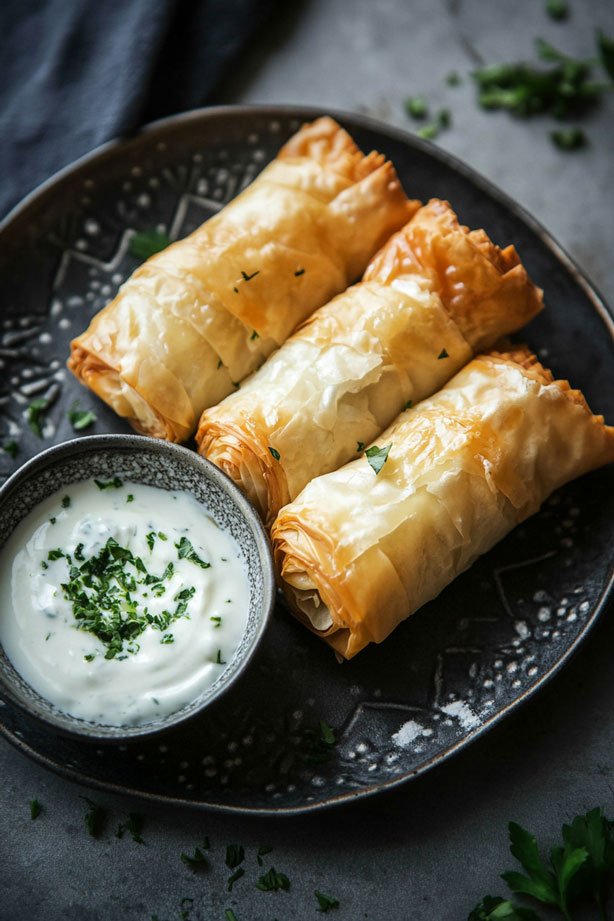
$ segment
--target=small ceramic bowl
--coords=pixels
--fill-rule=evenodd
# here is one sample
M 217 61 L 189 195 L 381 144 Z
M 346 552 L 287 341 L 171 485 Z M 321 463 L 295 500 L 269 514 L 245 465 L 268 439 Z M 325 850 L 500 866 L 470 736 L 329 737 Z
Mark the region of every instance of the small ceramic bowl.
M 275 583 L 272 559 L 267 538 L 257 513 L 229 478 L 215 466 L 192 451 L 176 445 L 141 436 L 114 434 L 79 438 L 44 451 L 22 466 L 0 489 L 0 550 L 19 522 L 41 501 L 64 486 L 93 477 L 108 478 L 120 473 L 133 482 L 191 493 L 221 528 L 230 533 L 237 543 L 246 565 L 249 587 L 249 606 L 247 626 L 239 647 L 217 680 L 193 701 L 179 710 L 158 720 L 134 726 L 108 726 L 79 719 L 61 711 L 31 688 L 14 668 L 0 645 L 0 696 L 5 696 L 28 714 L 59 730 L 82 739 L 120 741 L 159 733 L 199 714 L 237 681 L 247 666 L 264 632 L 274 606 Z

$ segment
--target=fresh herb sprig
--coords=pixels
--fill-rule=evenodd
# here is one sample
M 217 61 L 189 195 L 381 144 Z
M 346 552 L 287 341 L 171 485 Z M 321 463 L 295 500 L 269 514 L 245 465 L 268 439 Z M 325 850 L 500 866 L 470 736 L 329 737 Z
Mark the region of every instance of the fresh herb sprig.
M 596 903 L 601 921 L 606 920 L 606 890 L 614 868 L 614 823 L 607 819 L 597 807 L 584 815 L 576 816 L 571 823 L 562 826 L 562 843 L 551 850 L 548 863 L 541 858 L 535 836 L 516 823 L 509 824 L 510 850 L 526 872 L 509 871 L 502 874 L 502 878 L 514 893 L 526 896 L 554 909 L 567 921 L 572 921 L 571 909 L 578 902 L 590 898 Z M 539 917 L 532 909 L 524 908 L 502 898 L 487 896 L 480 902 L 469 916 L 469 921 L 539 921 Z

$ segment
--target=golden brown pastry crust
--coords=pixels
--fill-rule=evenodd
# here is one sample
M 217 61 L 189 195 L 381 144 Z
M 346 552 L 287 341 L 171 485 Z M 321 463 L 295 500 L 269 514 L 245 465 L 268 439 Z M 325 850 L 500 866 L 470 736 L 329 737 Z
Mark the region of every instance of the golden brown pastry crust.
M 269 526 L 281 507 L 291 501 L 310 480 L 355 458 L 358 445 L 373 440 L 409 402 L 415 404 L 438 389 L 473 356 L 466 334 L 466 315 L 471 314 L 472 340 L 491 343 L 524 322 L 542 307 L 541 295 L 518 264 L 524 282 L 509 281 L 509 261 L 484 233 L 461 228 L 449 204 L 433 200 L 383 246 L 367 269 L 363 281 L 315 312 L 275 354 L 238 390 L 220 404 L 203 412 L 196 436 L 199 451 L 223 469 L 249 497 Z M 486 329 L 478 329 L 482 310 Z M 465 279 L 450 285 L 449 277 Z
M 283 342 L 300 321 L 360 274 L 377 248 L 416 211 L 417 203 L 409 203 L 390 163 L 378 154 L 363 156 L 347 133 L 330 118 L 323 118 L 300 130 L 248 188 L 194 233 L 147 260 L 122 287 L 115 300 L 93 318 L 88 330 L 74 340 L 68 365 L 77 377 L 142 432 L 180 442 L 191 434 L 202 411 L 231 392 L 238 382 L 258 367 L 272 350 Z
M 281 510 L 272 530 L 275 558 L 289 602 L 298 618 L 348 659 L 370 642 L 380 642 L 405 618 L 440 591 L 518 523 L 534 513 L 549 494 L 568 481 L 614 459 L 614 428 L 606 426 L 602 417 L 593 415 L 581 393 L 571 389 L 566 381 L 556 381 L 525 348 L 479 355 L 434 396 L 403 414 L 378 439 L 378 445 L 392 444 L 387 462 L 376 477 L 364 458 L 311 482 L 296 500 Z

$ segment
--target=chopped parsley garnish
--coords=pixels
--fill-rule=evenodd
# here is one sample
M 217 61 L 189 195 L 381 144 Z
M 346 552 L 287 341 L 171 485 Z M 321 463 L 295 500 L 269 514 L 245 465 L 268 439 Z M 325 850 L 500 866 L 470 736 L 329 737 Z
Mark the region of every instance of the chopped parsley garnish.
M 227 884 L 227 891 L 231 892 L 234 884 L 239 879 L 246 873 L 243 867 L 238 867 L 231 875 L 228 879 Z
M 123 486 L 123 482 L 118 476 L 114 476 L 111 480 L 105 481 L 94 479 L 94 482 L 100 490 L 112 489 L 113 488 L 120 488 Z
M 587 146 L 587 139 L 583 130 L 576 127 L 563 128 L 565 129 L 554 130 L 550 132 L 550 136 L 555 146 L 564 151 L 573 151 Z
M 49 404 L 47 399 L 40 397 L 31 402 L 26 411 L 26 418 L 31 429 L 39 438 L 43 435 L 42 427 L 44 414 L 48 408 Z
M 131 835 L 133 841 L 140 844 L 146 844 L 141 835 L 144 820 L 142 814 L 137 812 L 130 812 L 127 821 L 119 824 L 116 833 L 116 837 L 120 839 L 127 833 Z
M 268 449 L 272 456 L 275 460 L 280 461 L 281 457 L 280 453 L 273 447 L 269 446 Z
M 146 606 L 140 608 L 132 596 L 139 586 L 152 586 L 151 591 L 157 597 L 164 595 L 166 589 L 163 583 L 172 577 L 175 568 L 171 562 L 161 576 L 149 573 L 142 559 L 110 537 L 107 542 L 97 554 L 83 560 L 79 566 L 74 564 L 70 556 L 66 557 L 69 568 L 69 580 L 61 585 L 66 600 L 70 601 L 78 629 L 91 633 L 106 647 L 105 658 L 111 659 L 121 654 L 138 652 L 138 645 L 135 641 L 149 626 L 165 634 L 172 623 L 187 613 L 187 600 L 193 592 L 189 589 L 183 590 L 174 611 L 163 610 L 161 614 L 152 615 Z M 53 561 L 65 555 L 59 548 L 49 551 L 48 558 Z M 173 642 L 170 638 L 162 642 Z
M 72 405 L 71 409 L 68 411 L 67 416 L 72 426 L 75 431 L 82 431 L 89 427 L 95 422 L 97 417 L 92 410 L 79 410 L 79 402 L 77 399 Z
M 434 140 L 438 136 L 439 132 L 439 126 L 436 122 L 431 122 L 419 129 L 417 133 L 420 138 L 427 140 Z
M 325 744 L 329 746 L 333 746 L 336 741 L 334 731 L 325 721 L 320 721 L 320 731 L 322 740 Z
M 30 810 L 31 820 L 36 820 L 42 812 L 42 807 L 40 803 L 37 799 L 30 800 Z
M 71 499 L 69 495 L 65 495 L 62 499 L 61 503 L 61 507 L 65 509 L 70 507 L 71 503 Z
M 88 810 L 85 815 L 84 820 L 88 833 L 93 837 L 99 837 L 103 829 L 107 816 L 107 812 L 103 807 L 86 797 L 80 797 L 88 804 Z
M 126 498 L 126 502 L 128 503 L 132 503 L 133 502 L 135 498 L 133 494 L 128 494 Z
M 445 348 L 442 348 L 441 352 L 437 355 L 438 360 L 444 359 L 449 357 L 449 354 Z
M 187 866 L 194 871 L 208 866 L 208 860 L 201 848 L 196 847 L 192 856 L 182 851 L 180 857 L 181 861 Z
M 152 551 L 153 551 L 154 544 L 155 542 L 156 536 L 155 532 L 148 532 L 146 536 L 146 541 L 151 552 Z
M 357 443 L 357 447 L 356 449 L 358 453 L 362 453 L 362 451 L 364 451 L 365 446 L 365 442 L 359 441 Z
M 54 516 L 52 516 L 49 520 L 51 525 L 55 525 L 57 518 Z
M 19 448 L 17 442 L 13 440 L 8 440 L 3 443 L 2 448 L 3 451 L 14 459 L 17 455 Z
M 365 453 L 369 464 L 377 476 L 386 462 L 392 445 L 390 443 L 380 448 L 376 445 L 371 446 Z
M 566 0 L 546 0 L 546 12 L 553 20 L 562 21 L 568 17 L 569 9 Z
M 288 878 L 285 874 L 277 872 L 274 867 L 271 867 L 266 874 L 262 875 L 256 884 L 256 888 L 262 891 L 278 891 L 282 890 L 287 891 L 290 887 L 290 882 Z
M 258 865 L 262 867 L 264 863 L 262 858 L 272 852 L 273 848 L 270 846 L 259 846 L 257 853 L 257 859 Z
M 242 270 L 241 273 L 242 277 L 245 282 L 249 282 L 250 281 L 255 277 L 260 274 L 259 270 L 254 271 L 253 273 L 249 274 Z
M 244 861 L 245 855 L 244 847 L 241 845 L 232 844 L 227 846 L 226 851 L 226 856 L 225 860 L 226 866 L 230 869 L 234 869 Z
M 255 340 L 259 338 L 259 333 L 255 330 L 254 329 L 250 337 L 250 340 Z
M 453 87 L 459 85 L 461 81 L 458 73 L 454 71 L 449 73 L 446 77 L 446 81 L 447 85 Z
M 332 909 L 335 909 L 339 907 L 339 902 L 336 898 L 326 895 L 320 891 L 316 890 L 314 894 L 318 903 L 318 907 L 317 911 L 325 913 Z
M 135 233 L 130 240 L 129 248 L 130 254 L 144 261 L 153 255 L 163 250 L 171 243 L 171 239 L 166 233 L 153 229 Z
M 305 268 L 300 268 L 294 272 L 294 276 L 296 277 L 300 277 L 301 275 L 305 274 Z
M 175 546 L 178 551 L 178 555 L 180 559 L 186 559 L 194 563 L 204 569 L 210 568 L 211 564 L 201 559 L 196 552 L 188 538 L 187 539 L 184 535 Z
M 41 561 L 41 567 L 43 570 L 47 570 L 49 567 L 48 568 L 48 563 L 45 561 Z
M 407 410 L 411 408 L 413 404 L 413 400 L 409 400 L 405 405 L 404 409 Z
M 235 286 L 233 286 L 233 291 L 236 295 L 237 294 L 239 293 L 239 289 Z
M 428 109 L 426 101 L 423 96 L 414 96 L 416 97 L 411 97 L 405 100 L 405 108 L 409 116 L 415 119 L 421 119 L 425 118 L 428 112 Z
M 174 638 L 173 634 L 169 633 L 163 636 L 160 642 L 163 644 L 169 644 L 174 643 Z
M 232 909 L 226 909 L 225 911 L 225 915 L 226 921 L 237 921 L 236 915 Z
M 210 621 L 214 623 L 214 628 L 219 628 L 221 625 L 222 620 L 221 616 L 210 616 Z
M 215 664 L 218 664 L 223 665 L 227 664 L 225 660 L 222 659 L 222 656 L 221 649 L 218 649 L 216 655 Z
M 217 367 L 218 371 L 223 365 L 223 361 L 222 363 L 221 357 L 218 361 Z M 235 290 L 236 292 L 236 289 Z
M 95 654 L 90 653 L 85 655 L 84 658 L 85 661 L 90 662 L 94 660 L 95 658 Z
M 159 531 L 157 533 L 158 538 L 163 541 L 167 541 L 168 539 L 167 535 L 163 532 Z

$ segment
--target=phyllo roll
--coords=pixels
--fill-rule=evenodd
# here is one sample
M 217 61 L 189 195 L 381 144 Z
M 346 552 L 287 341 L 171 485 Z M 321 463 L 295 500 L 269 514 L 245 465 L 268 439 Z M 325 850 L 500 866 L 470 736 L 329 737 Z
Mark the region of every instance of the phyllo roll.
M 553 491 L 581 474 L 614 460 L 614 428 L 606 426 L 602 416 L 593 416 L 582 394 L 551 375 L 526 348 L 506 353 L 493 352 L 476 357 L 434 396 L 402 414 L 379 438 L 374 450 L 338 470 L 313 480 L 279 515 L 272 529 L 275 559 L 289 603 L 298 619 L 348 659 L 372 642 L 382 642 L 399 623 L 431 599 L 520 522 L 532 515 Z
M 73 341 L 69 369 L 140 432 L 177 441 L 191 436 L 202 411 L 228 394 L 314 310 L 361 275 L 377 248 L 410 217 L 419 205 L 408 201 L 391 164 L 380 153 L 362 154 L 347 133 L 330 118 L 322 118 L 298 131 L 248 188 L 192 234 L 155 255 L 134 272 L 111 303 L 93 318 L 88 329 Z
M 470 231 L 461 225 L 448 203 L 434 199 L 385 245 L 366 270 L 363 280 L 317 311 L 238 391 L 202 415 L 196 437 L 201 452 L 225 471 L 241 487 L 270 525 L 280 508 L 292 500 L 310 480 L 351 460 L 406 407 L 435 392 L 474 355 L 475 350 L 520 327 L 542 308 L 541 292 L 529 279 L 512 246 L 500 251 L 482 231 Z

